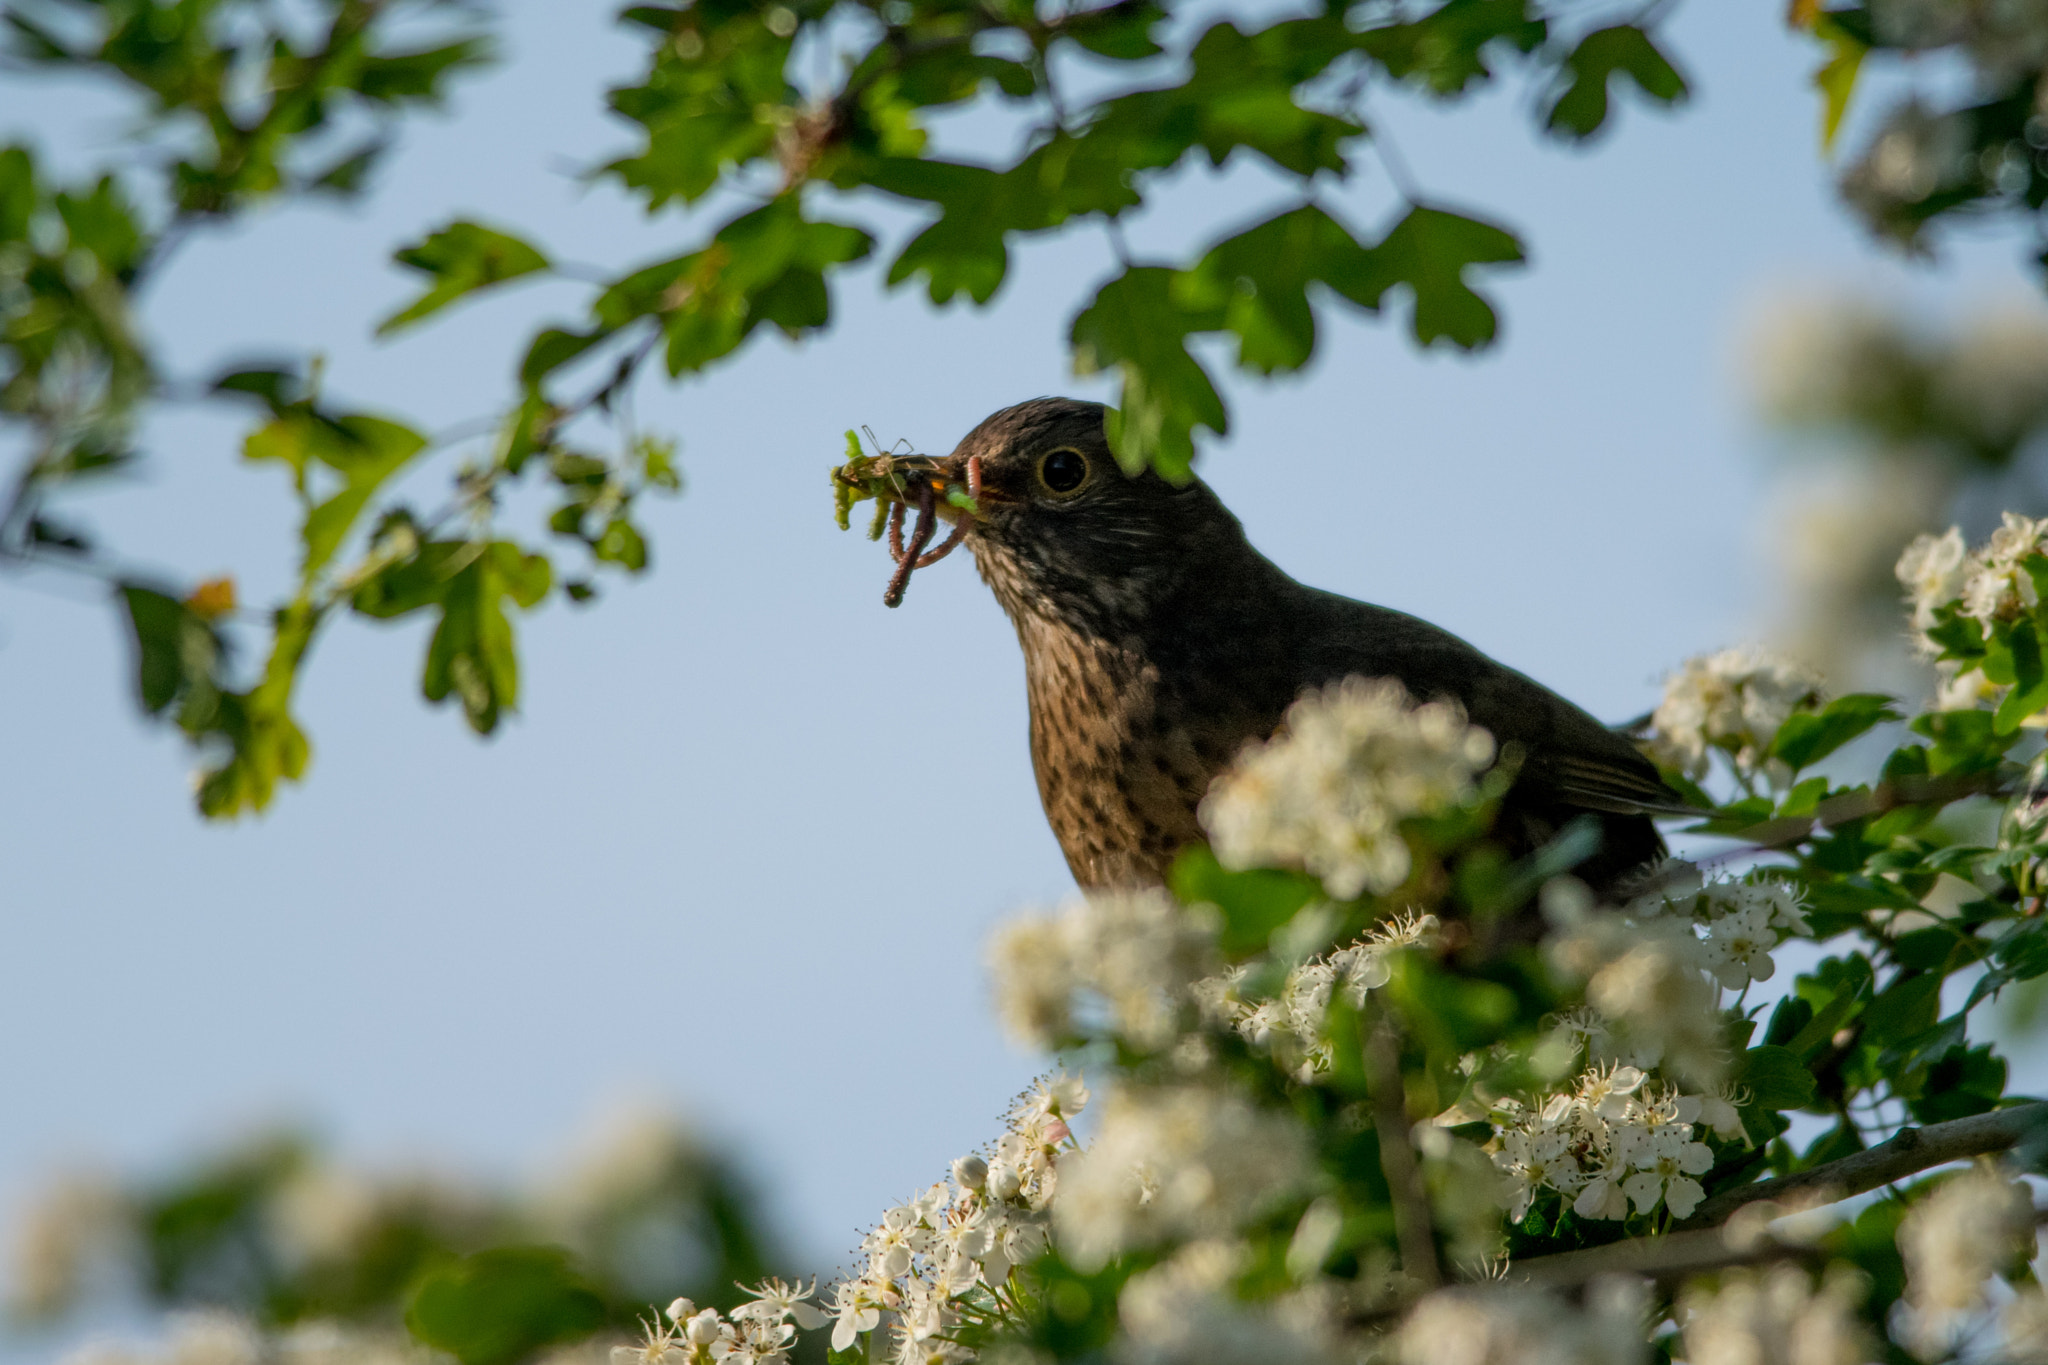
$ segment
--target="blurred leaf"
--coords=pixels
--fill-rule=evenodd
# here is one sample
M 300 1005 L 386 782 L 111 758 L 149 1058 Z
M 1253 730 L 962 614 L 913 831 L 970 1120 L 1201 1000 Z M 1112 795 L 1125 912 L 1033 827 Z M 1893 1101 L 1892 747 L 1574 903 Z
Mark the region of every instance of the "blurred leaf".
M 1809 766 L 1881 723 L 1901 719 L 1892 698 L 1878 694 L 1852 694 L 1835 699 L 1818 712 L 1800 711 L 1788 717 L 1772 741 L 1769 756 L 1780 759 L 1796 772 Z
M 552 1344 L 583 1336 L 605 1325 L 604 1303 L 571 1264 L 567 1252 L 551 1247 L 502 1247 L 480 1252 L 430 1273 L 414 1293 L 404 1315 L 408 1330 L 422 1343 L 455 1356 L 464 1365 L 510 1365 Z
M 1304 874 L 1268 869 L 1233 871 L 1223 868 L 1207 845 L 1197 844 L 1185 849 L 1174 862 L 1169 879 L 1174 896 L 1185 906 L 1212 904 L 1221 912 L 1224 921 L 1219 943 L 1225 953 L 1237 956 L 1266 950 L 1273 932 L 1323 895 L 1319 882 Z
M 147 714 L 158 714 L 195 688 L 211 691 L 221 647 L 208 623 L 176 596 L 133 581 L 117 585 L 128 615 L 136 654 L 136 674 L 139 704 Z
M 1565 61 L 1564 70 L 1568 82 L 1549 111 L 1545 124 L 1551 132 L 1576 140 L 1588 138 L 1606 122 L 1609 114 L 1609 86 L 1614 75 L 1625 74 L 1647 97 L 1670 106 L 1683 101 L 1688 95 L 1687 83 L 1644 30 L 1634 25 L 1623 24 L 1597 30 L 1584 37 Z
M 1547 37 L 1547 21 L 1531 12 L 1527 0 L 1449 0 L 1430 14 L 1415 20 L 1371 29 L 1361 36 L 1361 44 L 1395 79 L 1416 81 L 1440 97 L 1462 94 L 1475 82 L 1492 77 L 1486 61 L 1486 50 L 1498 44 L 1524 54 L 1534 51 Z
M 426 274 L 434 281 L 422 296 L 378 325 L 377 334 L 383 336 L 419 320 L 476 291 L 549 269 L 547 258 L 523 240 L 469 221 L 458 220 L 428 235 L 420 244 L 397 251 L 393 260 Z
M 1344 293 L 1365 308 L 1377 308 L 1385 289 L 1406 283 L 1414 297 L 1413 335 L 1425 347 L 1443 339 L 1463 349 L 1474 349 L 1493 341 L 1498 323 L 1492 307 L 1466 284 L 1464 271 L 1475 265 L 1521 263 L 1525 257 L 1512 234 L 1482 221 L 1417 205 L 1372 250 L 1372 274 L 1353 281 Z
M 545 596 L 552 583 L 551 565 L 544 556 L 522 553 L 517 546 L 503 541 L 474 545 L 448 562 L 456 566 L 438 594 L 442 616 L 429 644 L 421 690 L 430 701 L 442 702 L 452 693 L 460 700 L 470 727 L 480 734 L 493 733 L 503 712 L 517 707 L 518 667 L 512 625 L 504 610 L 506 600 L 529 610 Z
M 1185 482 L 1191 475 L 1194 427 L 1205 426 L 1220 436 L 1228 427 L 1224 405 L 1207 374 L 1187 349 L 1186 338 L 1193 332 L 1215 330 L 1222 320 L 1219 309 L 1184 310 L 1173 300 L 1173 272 L 1160 267 L 1131 267 L 1103 286 L 1073 322 L 1071 332 L 1075 373 L 1083 375 L 1115 370 L 1123 381 L 1120 404 L 1104 421 L 1111 447 L 1128 473 L 1150 466 L 1172 481 Z
M 1316 326 L 1308 288 L 1321 283 L 1370 310 L 1378 306 L 1376 259 L 1343 225 L 1315 206 L 1306 206 L 1279 215 L 1216 245 L 1190 270 L 1174 278 L 1172 288 L 1176 302 L 1198 315 L 1221 311 L 1223 326 L 1239 338 L 1238 365 L 1262 374 L 1299 368 L 1312 356 L 1316 341 Z
M 1814 73 L 1813 82 L 1823 99 L 1822 148 L 1824 152 L 1832 150 L 1855 89 L 1863 58 L 1869 50 L 1866 44 L 1854 37 L 1844 28 L 1822 15 L 1817 17 L 1816 36 L 1822 37 L 1829 51 L 1828 60 Z

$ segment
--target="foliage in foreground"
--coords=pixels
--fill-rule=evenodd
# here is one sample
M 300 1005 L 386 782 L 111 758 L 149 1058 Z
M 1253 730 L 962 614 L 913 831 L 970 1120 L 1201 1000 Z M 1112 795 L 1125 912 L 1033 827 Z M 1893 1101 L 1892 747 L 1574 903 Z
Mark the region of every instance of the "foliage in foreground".
M 576 1158 L 541 1183 L 510 1190 L 425 1167 L 377 1173 L 342 1165 L 300 1134 L 262 1134 L 164 1177 L 116 1182 L 81 1170 L 50 1184 L 18 1230 L 10 1278 L 11 1314 L 23 1324 L 61 1320 L 115 1290 L 192 1314 L 174 1335 L 173 1355 L 191 1365 L 278 1357 L 362 1360 L 423 1356 L 428 1346 L 470 1365 L 510 1365 L 554 1344 L 634 1327 L 647 1300 L 686 1291 L 723 1306 L 738 1303 L 734 1282 L 757 1280 L 780 1260 L 752 1193 L 728 1159 L 667 1118 L 630 1113 L 605 1126 Z
M 2032 1176 L 2048 1161 L 2048 1104 L 2007 1093 L 2007 1063 L 1982 1027 L 1986 1005 L 2048 970 L 2042 867 L 2048 783 L 2034 730 L 2048 719 L 2040 640 L 2048 629 L 2048 523 L 2014 517 L 1984 546 L 1925 536 L 1898 565 L 1916 635 L 1946 677 L 1938 703 L 1897 732 L 1895 703 L 1866 693 L 1825 700 L 1800 668 L 1742 649 L 1694 660 L 1671 679 L 1648 740 L 1707 813 L 1693 833 L 1728 840 L 1711 860 L 1659 866 L 1625 902 L 1600 905 L 1569 873 L 1591 840 L 1576 828 L 1528 859 L 1505 860 L 1486 837 L 1512 762 L 1453 710 L 1357 680 L 1303 697 L 1278 738 L 1248 754 L 1202 808 L 1215 845 L 1185 854 L 1168 889 L 1091 897 L 1006 927 L 991 950 L 998 1004 L 1010 1029 L 1069 1068 L 1019 1099 L 1000 1139 L 875 1225 L 853 1273 L 827 1288 L 762 1280 L 738 1303 L 698 1291 L 646 1315 L 639 1343 L 613 1348 L 614 1365 L 775 1364 L 802 1350 L 920 1365 L 970 1361 L 1284 1362 L 1790 1362 L 2038 1360 L 2048 1349 L 2048 1294 L 2035 1279 Z M 461 1335 L 438 1335 L 436 1304 L 463 1287 L 442 1272 L 404 1285 L 414 1337 L 478 1365 L 532 1358 L 575 1330 L 537 1310 L 558 1280 L 496 1295 Z

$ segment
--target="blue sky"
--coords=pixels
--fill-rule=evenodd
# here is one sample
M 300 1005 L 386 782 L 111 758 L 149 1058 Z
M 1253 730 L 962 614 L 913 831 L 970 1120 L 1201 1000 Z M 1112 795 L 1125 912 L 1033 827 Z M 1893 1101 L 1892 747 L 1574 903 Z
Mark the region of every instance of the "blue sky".
M 687 495 L 647 508 L 657 569 L 585 613 L 551 605 L 525 626 L 522 713 L 486 744 L 416 694 L 423 628 L 347 622 L 320 643 L 303 692 L 316 766 L 261 819 L 207 826 L 191 814 L 181 745 L 134 718 L 117 618 L 58 582 L 0 580 L 1 1021 L 8 1117 L 0 1127 L 0 1212 L 54 1166 L 87 1157 L 141 1170 L 257 1118 L 303 1116 L 365 1163 L 429 1154 L 507 1176 L 543 1168 L 608 1104 L 652 1097 L 737 1145 L 801 1248 L 829 1266 L 873 1216 L 990 1134 L 1006 1101 L 1042 1064 L 1003 1043 L 984 1004 L 982 940 L 1003 914 L 1071 890 L 1029 774 L 1021 666 L 1010 628 L 963 559 L 918 576 L 902 611 L 880 607 L 887 557 L 832 526 L 823 476 L 852 424 L 942 450 L 988 411 L 1042 392 L 1111 396 L 1066 374 L 1065 320 L 1110 263 L 1095 235 L 1027 247 L 993 308 L 938 312 L 870 267 L 842 282 L 833 332 L 797 347 L 766 339 L 704 379 L 639 392 L 642 423 L 680 436 Z M 1201 466 L 1264 551 L 1305 581 L 1426 615 L 1611 719 L 1642 712 L 1685 655 L 1747 639 L 1766 613 L 1755 538 L 1768 465 L 1739 383 L 1743 328 L 1771 298 L 1824 286 L 1857 287 L 1933 310 L 2032 292 L 2011 241 L 1957 243 L 1932 267 L 1880 254 L 1835 204 L 1816 145 L 1810 49 L 1784 33 L 1775 2 L 1682 6 L 1668 31 L 1698 94 L 1676 118 L 1626 108 L 1613 135 L 1585 153 L 1543 143 L 1511 95 L 1443 114 L 1383 100 L 1376 112 L 1431 195 L 1517 226 L 1533 265 L 1494 281 L 1504 340 L 1480 359 L 1416 352 L 1395 320 L 1331 314 L 1316 365 L 1287 383 L 1231 386 L 1235 426 Z M 365 205 L 276 211 L 191 242 L 149 298 L 146 322 L 177 374 L 206 375 L 234 357 L 323 349 L 335 394 L 439 428 L 498 405 L 523 335 L 581 306 L 576 285 L 522 287 L 380 345 L 369 330 L 412 290 L 389 251 L 457 214 L 520 227 L 561 258 L 614 268 L 693 241 L 697 224 L 639 211 L 572 172 L 628 144 L 597 95 L 639 59 L 599 6 L 508 4 L 507 62 L 411 130 Z M 233 571 L 255 601 L 278 589 L 292 561 L 288 503 L 276 471 L 241 468 L 233 419 L 180 411 L 151 424 L 146 475 L 80 510 L 129 556 L 195 577 Z M 0 130 L 78 165 L 110 146 L 115 109 L 89 92 L 13 77 L 0 87 Z M 1140 251 L 1176 248 L 1257 210 L 1272 190 L 1256 172 L 1191 171 L 1135 233 Z M 1332 198 L 1370 225 L 1389 201 L 1371 172 Z

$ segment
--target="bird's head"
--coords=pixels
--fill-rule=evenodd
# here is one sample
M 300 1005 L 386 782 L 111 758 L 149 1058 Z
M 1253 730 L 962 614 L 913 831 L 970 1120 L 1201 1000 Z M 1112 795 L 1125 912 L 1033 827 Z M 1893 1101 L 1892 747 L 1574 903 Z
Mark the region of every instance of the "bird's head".
M 928 477 L 941 484 L 966 485 L 970 460 L 979 467 L 978 512 L 971 517 L 966 539 L 981 573 L 1013 618 L 1045 617 L 1110 635 L 1133 629 L 1199 567 L 1206 546 L 1242 539 L 1236 520 L 1198 479 L 1176 486 L 1150 471 L 1127 476 L 1108 447 L 1101 404 L 1061 398 L 1040 398 L 996 412 L 971 431 L 949 456 L 930 461 Z

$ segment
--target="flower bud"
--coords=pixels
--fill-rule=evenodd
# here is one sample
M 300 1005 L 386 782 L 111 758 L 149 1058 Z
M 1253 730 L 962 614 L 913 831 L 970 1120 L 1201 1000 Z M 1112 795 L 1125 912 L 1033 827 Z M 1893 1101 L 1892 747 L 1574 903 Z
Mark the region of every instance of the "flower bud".
M 688 1319 L 685 1331 L 686 1339 L 694 1346 L 708 1346 L 720 1339 L 722 1326 L 717 1309 L 707 1308 Z
M 1006 1200 L 1015 1198 L 1021 1190 L 1021 1176 L 1014 1166 L 1004 1163 L 991 1169 L 987 1177 L 987 1187 L 989 1192 L 997 1198 Z
M 678 1297 L 666 1308 L 666 1315 L 671 1321 L 680 1325 L 699 1311 L 693 1301 L 685 1297 Z
M 954 1179 L 965 1189 L 980 1190 L 986 1185 L 989 1175 L 989 1167 L 986 1161 L 977 1156 L 970 1154 L 957 1159 L 952 1165 Z

